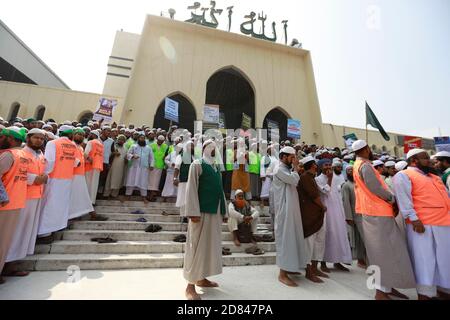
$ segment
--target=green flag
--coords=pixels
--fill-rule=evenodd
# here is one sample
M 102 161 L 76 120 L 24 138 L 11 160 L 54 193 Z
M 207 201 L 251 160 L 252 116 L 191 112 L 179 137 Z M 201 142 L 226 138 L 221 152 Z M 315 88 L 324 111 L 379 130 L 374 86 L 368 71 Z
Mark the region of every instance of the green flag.
M 379 130 L 381 134 L 386 141 L 390 141 L 390 137 L 389 136 L 386 132 L 369 106 L 367 102 L 366 103 L 366 125 L 370 124 L 373 127 Z

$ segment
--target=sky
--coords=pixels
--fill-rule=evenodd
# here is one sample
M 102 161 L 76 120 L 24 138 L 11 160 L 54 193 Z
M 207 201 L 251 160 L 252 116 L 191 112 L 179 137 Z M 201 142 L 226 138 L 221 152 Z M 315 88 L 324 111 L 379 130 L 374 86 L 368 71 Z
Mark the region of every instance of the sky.
M 267 14 L 269 23 L 277 21 L 279 35 L 283 33 L 281 20 L 289 20 L 288 39 L 297 38 L 303 43 L 303 47 L 311 52 L 323 122 L 365 128 L 365 100 L 369 104 L 386 130 L 391 132 L 429 137 L 450 134 L 450 0 L 259 0 L 216 0 L 218 9 L 234 5 L 233 24 L 232 32 L 239 32 L 239 26 L 245 15 L 253 11 Z M 117 29 L 140 34 L 147 13 L 157 15 L 173 7 L 177 12 L 174 19 L 185 20 L 191 16 L 187 7 L 195 1 L 179 0 L 151 1 L 137 0 L 120 1 L 116 0 L 0 0 L 0 18 L 57 74 L 74 90 L 102 93 L 109 57 Z M 226 11 L 219 18 L 219 29 L 226 30 L 228 18 Z M 210 0 L 197 0 L 207 7 Z M 277 42 L 284 43 L 284 39 L 280 36 Z

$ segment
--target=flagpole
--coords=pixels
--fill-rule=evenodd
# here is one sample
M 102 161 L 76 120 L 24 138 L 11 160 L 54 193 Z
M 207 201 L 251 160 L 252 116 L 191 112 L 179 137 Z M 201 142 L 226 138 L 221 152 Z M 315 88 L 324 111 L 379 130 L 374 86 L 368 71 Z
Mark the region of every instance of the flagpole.
M 369 144 L 368 135 L 368 126 L 366 123 L 366 140 L 367 144 Z

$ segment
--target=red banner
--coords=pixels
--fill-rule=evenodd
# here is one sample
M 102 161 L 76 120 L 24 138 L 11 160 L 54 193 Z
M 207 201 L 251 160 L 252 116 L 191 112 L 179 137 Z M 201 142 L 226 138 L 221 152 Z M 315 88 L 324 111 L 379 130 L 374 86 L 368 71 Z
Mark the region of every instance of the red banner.
M 406 136 L 404 138 L 404 153 L 407 154 L 410 150 L 418 148 L 422 148 L 422 138 L 418 137 L 414 137 Z

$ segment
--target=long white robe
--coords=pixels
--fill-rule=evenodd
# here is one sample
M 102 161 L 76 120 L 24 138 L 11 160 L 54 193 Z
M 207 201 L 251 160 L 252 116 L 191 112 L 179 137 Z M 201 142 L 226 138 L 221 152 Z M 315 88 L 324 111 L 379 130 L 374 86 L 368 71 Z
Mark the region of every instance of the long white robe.
M 224 217 L 228 217 L 228 214 L 222 216 L 220 212 L 220 205 L 219 205 L 217 214 L 200 213 L 200 206 L 198 194 L 199 178 L 203 172 L 200 163 L 197 159 L 190 168 L 186 192 L 186 210 L 190 217 L 200 217 L 200 223 L 193 223 L 189 221 L 187 234 L 186 251 L 184 259 L 184 269 L 183 274 L 185 279 L 192 284 L 211 276 L 217 275 L 222 273 L 222 251 L 221 247 L 222 241 L 222 222 Z
M 261 192 L 260 197 L 262 199 L 269 199 L 270 197 L 270 191 L 273 177 L 273 173 L 276 171 L 279 164 L 279 160 L 275 157 L 273 156 L 264 156 L 261 160 L 260 170 L 260 174 L 261 178 L 266 178 L 262 184 Z M 270 163 L 268 167 L 266 169 L 265 162 L 266 157 L 270 158 Z
M 44 193 L 41 204 L 41 218 L 38 231 L 38 235 L 45 235 L 66 228 L 68 223 L 69 215 L 69 210 L 73 179 L 57 179 L 49 178 Z M 45 173 L 49 175 L 53 171 L 56 159 L 56 147 L 52 140 L 46 144 L 45 157 L 47 161 L 47 165 Z M 74 169 L 79 164 L 79 160 L 75 158 L 74 165 Z M 64 140 L 68 138 L 60 138 Z
M 161 197 L 176 197 L 177 195 L 177 188 L 173 183 L 174 172 L 175 170 L 174 168 L 177 156 L 176 151 L 172 151 L 165 159 L 165 163 L 167 167 L 167 172 L 164 186 Z
M 87 172 L 85 172 L 85 179 L 87 186 L 88 192 L 90 196 L 91 203 L 94 204 L 96 203 L 97 194 L 98 192 L 100 175 L 100 171 L 96 169 L 94 169 Z M 86 146 L 84 153 L 86 157 L 88 156 L 91 151 L 92 147 L 92 141 L 89 141 Z
M 89 194 L 85 176 L 83 175 L 75 175 L 73 180 L 70 204 L 69 215 L 69 220 L 77 218 L 94 211 L 91 200 L 90 194 Z
M 315 178 L 321 192 L 321 199 L 323 203 L 327 208 L 326 215 L 326 234 L 324 260 L 325 262 L 336 263 L 352 263 L 352 255 L 349 241 L 347 233 L 347 227 L 341 192 L 340 191 L 343 179 L 333 177 L 331 188 L 328 184 L 328 179 L 326 175 L 322 174 L 318 177 Z
M 40 213 L 40 205 L 41 199 L 29 199 L 26 203 L 26 207 L 20 211 L 19 220 L 7 255 L 6 262 L 10 262 L 20 260 L 24 258 L 28 255 L 32 255 L 34 251 L 39 223 Z
M 115 148 L 121 155 L 113 158 L 111 166 L 107 178 L 105 188 L 104 196 L 109 196 L 112 190 L 120 190 L 123 185 L 125 168 L 125 161 L 127 154 L 127 149 L 123 146 L 121 147 L 115 144 Z
M 273 179 L 272 187 L 274 195 L 275 225 L 276 250 L 277 254 L 276 262 L 280 269 L 290 272 L 298 272 L 306 267 L 309 254 L 304 237 L 297 187 L 300 178 L 297 172 L 292 172 L 284 163 L 280 163 Z
M 147 159 L 148 163 L 148 167 L 141 165 L 140 159 L 132 159 L 134 154 L 140 157 L 143 153 L 143 147 L 137 145 L 133 145 L 128 152 L 127 157 L 128 160 L 131 161 L 131 165 L 128 170 L 126 185 L 127 188 L 138 188 L 141 190 L 147 190 L 149 181 L 149 167 L 154 167 L 154 161 L 153 154 L 151 150 L 150 151 L 149 159 Z M 147 145 L 145 148 L 149 148 Z

